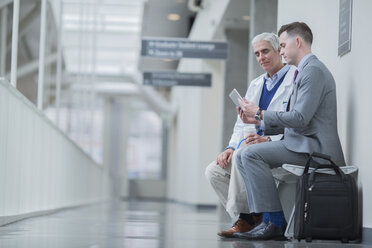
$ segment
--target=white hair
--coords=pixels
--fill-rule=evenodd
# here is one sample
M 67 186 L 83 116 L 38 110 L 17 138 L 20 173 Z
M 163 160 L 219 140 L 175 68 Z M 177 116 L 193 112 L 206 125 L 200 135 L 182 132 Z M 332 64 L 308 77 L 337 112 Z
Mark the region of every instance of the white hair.
M 263 41 L 261 40 L 268 41 L 275 51 L 277 51 L 279 47 L 279 40 L 277 35 L 273 33 L 269 33 L 265 32 L 255 36 L 252 40 L 252 46 L 258 42 Z

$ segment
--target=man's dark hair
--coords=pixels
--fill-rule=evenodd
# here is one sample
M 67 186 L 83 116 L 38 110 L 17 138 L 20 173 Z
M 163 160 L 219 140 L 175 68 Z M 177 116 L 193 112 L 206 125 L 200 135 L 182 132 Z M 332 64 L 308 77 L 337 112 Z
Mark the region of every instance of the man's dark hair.
M 304 41 L 310 44 L 312 44 L 313 39 L 313 35 L 311 30 L 307 24 L 302 22 L 295 22 L 288 24 L 281 26 L 281 27 L 278 32 L 278 36 L 279 36 L 284 32 L 286 31 L 288 35 L 292 36 L 293 35 L 297 35 L 301 37 Z

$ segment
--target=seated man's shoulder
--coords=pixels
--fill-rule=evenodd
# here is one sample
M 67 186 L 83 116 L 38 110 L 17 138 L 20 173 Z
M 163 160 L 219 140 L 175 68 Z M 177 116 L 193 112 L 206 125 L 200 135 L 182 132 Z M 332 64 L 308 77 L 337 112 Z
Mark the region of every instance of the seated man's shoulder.
M 250 85 L 257 85 L 263 82 L 263 79 L 266 73 L 263 74 L 253 79 L 250 83 Z

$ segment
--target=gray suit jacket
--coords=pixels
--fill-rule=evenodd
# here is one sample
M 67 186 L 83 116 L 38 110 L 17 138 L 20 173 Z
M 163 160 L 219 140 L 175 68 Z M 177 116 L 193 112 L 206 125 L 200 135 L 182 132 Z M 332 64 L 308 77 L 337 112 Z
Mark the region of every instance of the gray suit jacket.
M 331 156 L 331 158 L 337 165 L 341 166 L 345 165 L 344 158 L 337 130 L 337 113 L 336 90 L 334 78 L 324 64 L 313 55 L 306 61 L 302 70 L 297 77 L 290 100 L 289 112 L 265 111 L 264 115 L 265 129 L 265 134 L 278 133 L 284 129 L 284 139 L 281 141 L 287 149 L 295 152 L 306 153 L 320 152 Z

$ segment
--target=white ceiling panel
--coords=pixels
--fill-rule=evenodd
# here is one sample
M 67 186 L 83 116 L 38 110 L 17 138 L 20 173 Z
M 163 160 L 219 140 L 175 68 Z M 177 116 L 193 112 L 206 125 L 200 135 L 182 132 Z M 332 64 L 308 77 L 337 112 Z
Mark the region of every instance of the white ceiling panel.
M 63 0 L 63 13 L 62 18 L 63 40 L 63 49 L 67 73 L 74 74 L 99 73 L 117 75 L 131 73 L 136 75 L 140 46 L 141 46 L 140 37 L 142 25 L 143 1 L 141 0 L 132 1 L 126 0 L 85 0 L 79 1 L 67 0 Z

